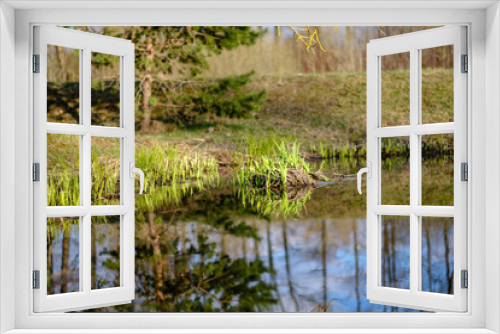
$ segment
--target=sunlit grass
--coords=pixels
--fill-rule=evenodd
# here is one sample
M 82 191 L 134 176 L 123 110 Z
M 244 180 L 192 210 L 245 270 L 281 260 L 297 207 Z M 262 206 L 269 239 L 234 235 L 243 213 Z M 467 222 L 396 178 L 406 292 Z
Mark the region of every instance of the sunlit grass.
M 145 173 L 145 195 L 137 197 L 136 206 L 140 211 L 152 211 L 171 204 L 179 203 L 183 196 L 192 194 L 194 190 L 202 190 L 205 185 L 219 182 L 218 165 L 215 158 L 202 156 L 196 153 L 188 154 L 181 154 L 175 146 L 165 145 L 140 146 L 136 154 L 136 166 L 142 169 Z M 92 203 L 99 205 L 115 205 L 120 203 L 120 184 L 119 149 L 117 153 L 112 144 L 100 142 L 101 148 L 94 151 L 92 162 Z M 49 174 L 47 187 L 48 199 L 48 205 L 79 205 L 79 174 L 69 167 L 71 163 L 56 151 L 49 152 L 50 159 L 59 161 L 58 169 Z M 136 194 L 140 183 L 136 181 Z
M 238 188 L 238 196 L 244 206 L 249 206 L 258 213 L 257 214 L 263 217 L 271 217 L 276 218 L 281 217 L 286 218 L 297 217 L 301 216 L 304 208 L 311 196 L 312 188 L 303 188 L 304 190 L 301 195 L 296 198 L 290 199 L 286 190 L 274 191 L 270 189 L 264 189 Z
M 138 210 L 152 212 L 160 208 L 173 204 L 179 204 L 183 196 L 192 195 L 194 191 L 200 191 L 207 185 L 219 182 L 219 167 L 214 157 L 203 157 L 196 153 L 192 153 L 191 155 L 181 154 L 177 148 L 170 145 L 162 146 L 154 143 L 151 147 L 144 146 L 138 149 L 136 153 L 136 165 L 145 172 L 145 182 L 144 189 L 145 195 L 137 197 L 136 206 Z
M 47 206 L 76 206 L 80 204 L 79 171 L 79 137 L 71 135 L 47 134 Z
M 271 156 L 252 157 L 244 162 L 240 163 L 238 170 L 235 174 L 234 181 L 237 186 L 244 187 L 264 188 L 262 187 L 285 188 L 287 185 L 287 175 L 289 169 L 295 169 L 301 171 L 306 175 L 308 175 L 310 168 L 301 155 L 300 150 L 300 145 L 295 142 L 290 144 L 282 140 L 279 142 L 273 141 L 272 149 L 267 149 Z M 249 141 L 249 147 L 255 147 L 254 141 Z

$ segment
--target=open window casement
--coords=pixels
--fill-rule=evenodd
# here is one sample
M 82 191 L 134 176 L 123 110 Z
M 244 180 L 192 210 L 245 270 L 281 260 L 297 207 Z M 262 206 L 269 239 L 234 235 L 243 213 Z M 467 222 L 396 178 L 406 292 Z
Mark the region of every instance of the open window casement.
M 40 26 L 34 28 L 33 86 L 34 94 L 34 182 L 34 252 L 34 312 L 61 312 L 128 303 L 134 298 L 134 172 L 138 172 L 134 167 L 134 45 L 130 41 L 62 28 Z M 71 114 L 69 118 L 48 119 L 48 106 L 58 105 L 60 115 Z M 73 64 L 62 64 L 57 55 L 59 51 L 68 53 L 73 57 L 59 57 L 74 60 Z M 95 60 L 103 64 L 111 64 L 107 72 L 99 68 Z M 61 67 L 74 69 L 69 80 Z M 104 164 L 112 164 L 115 172 L 99 168 Z M 61 288 L 51 288 L 51 282 L 57 280 Z M 107 150 L 113 158 L 98 156 Z M 106 121 L 101 121 L 100 112 L 107 114 Z M 116 275 L 106 275 L 112 269 Z M 73 93 L 74 99 L 67 101 Z M 93 152 L 99 146 L 100 151 Z
M 367 49 L 367 167 L 359 173 L 367 172 L 367 298 L 373 303 L 424 310 L 464 312 L 466 308 L 467 289 L 462 286 L 462 280 L 467 273 L 466 251 L 467 197 L 467 184 L 460 173 L 465 171 L 461 163 L 467 163 L 466 113 L 467 109 L 467 98 L 466 27 L 453 26 L 434 29 L 374 40 L 369 43 Z M 422 68 L 423 56 L 428 49 L 448 47 L 448 56 L 453 58 L 452 67 L 448 73 L 453 75 L 449 86 L 453 88 L 453 97 L 448 96 L 453 106 L 453 113 L 448 123 L 437 123 L 427 111 L 425 99 L 430 92 L 422 89 L 424 80 L 431 80 L 429 72 Z M 445 207 L 423 195 L 423 183 L 427 188 L 436 180 L 423 167 L 426 160 L 423 156 L 424 142 L 436 135 L 453 140 L 450 173 L 450 191 L 454 191 L 454 202 Z M 401 174 L 409 186 L 407 202 L 393 204 L 383 190 L 391 180 L 384 176 L 384 156 L 396 154 L 387 142 L 397 143 L 397 139 L 409 142 L 409 171 Z M 404 91 L 409 86 L 408 118 L 396 125 L 390 120 L 395 111 L 391 109 L 391 99 L 399 98 L 383 96 L 386 84 L 397 85 Z M 439 253 L 446 255 L 446 261 L 450 261 L 447 273 L 448 289 L 435 289 L 435 278 L 429 265 L 432 257 Z M 440 252 L 441 242 L 435 242 L 431 235 L 437 231 L 427 227 L 430 221 L 452 222 L 444 236 L 446 250 Z M 392 67 L 384 73 L 384 67 L 390 57 L 407 58 L 405 71 L 398 71 L 401 67 Z M 399 234 L 391 234 L 397 225 Z M 445 90 L 438 94 L 451 94 Z M 443 59 L 434 59 L 439 63 Z

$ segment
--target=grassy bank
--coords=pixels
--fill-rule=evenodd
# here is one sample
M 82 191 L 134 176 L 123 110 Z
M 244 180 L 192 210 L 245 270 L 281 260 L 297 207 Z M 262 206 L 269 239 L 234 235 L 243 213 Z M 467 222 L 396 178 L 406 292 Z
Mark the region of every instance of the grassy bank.
M 264 188 L 276 183 L 276 188 L 287 188 L 303 176 L 310 177 L 309 161 L 327 158 L 342 160 L 366 156 L 366 73 L 331 73 L 320 75 L 307 75 L 283 77 L 260 77 L 248 89 L 266 89 L 268 97 L 262 110 L 247 119 L 235 119 L 207 116 L 186 127 L 156 124 L 150 134 L 139 133 L 136 138 L 136 164 L 146 172 L 145 196 L 138 198 L 138 208 L 145 212 L 161 210 L 179 203 L 182 197 L 202 190 L 207 186 L 217 186 L 222 178 L 237 187 Z M 79 205 L 79 142 L 77 136 L 48 135 L 49 168 L 48 205 Z M 111 138 L 92 138 L 92 205 L 111 205 L 119 203 L 120 185 L 119 140 Z M 448 70 L 424 70 L 422 76 L 423 108 L 423 121 L 446 122 L 453 120 L 452 72 Z M 406 125 L 409 117 L 408 85 L 401 84 L 408 75 L 407 71 L 397 70 L 384 73 L 382 80 L 386 84 L 382 93 L 383 119 L 391 119 L 391 125 Z M 422 137 L 424 155 L 450 155 L 453 150 L 453 135 L 435 135 Z M 409 156 L 409 138 L 389 138 L 382 141 L 382 156 Z M 274 192 L 273 197 L 289 199 L 286 194 Z M 305 193 L 294 196 L 293 200 L 308 198 Z M 249 192 L 241 191 L 241 197 L 248 197 Z M 256 193 L 254 197 L 262 198 L 263 193 Z M 300 170 L 292 176 L 289 170 Z
M 196 124 L 183 128 L 170 125 L 157 124 L 155 134 L 138 136 L 138 144 L 153 139 L 194 147 L 214 156 L 222 162 L 237 153 L 255 156 L 272 155 L 274 151 L 273 142 L 279 139 L 289 142 L 297 142 L 306 156 L 338 157 L 361 156 L 366 155 L 366 75 L 363 71 L 352 73 L 330 73 L 318 75 L 283 76 L 277 77 L 269 76 L 256 79 L 248 89 L 267 89 L 267 99 L 263 108 L 248 119 L 232 119 L 212 117 L 203 118 Z M 422 72 L 422 120 L 427 123 L 436 123 L 453 121 L 453 70 L 427 69 Z M 409 125 L 409 92 L 408 71 L 396 70 L 384 72 L 382 79 L 385 86 L 382 93 L 383 119 L 390 119 L 390 125 Z M 449 145 L 449 141 L 436 139 L 425 147 L 430 151 L 445 151 Z M 407 138 L 399 138 L 399 142 L 404 146 L 409 146 Z

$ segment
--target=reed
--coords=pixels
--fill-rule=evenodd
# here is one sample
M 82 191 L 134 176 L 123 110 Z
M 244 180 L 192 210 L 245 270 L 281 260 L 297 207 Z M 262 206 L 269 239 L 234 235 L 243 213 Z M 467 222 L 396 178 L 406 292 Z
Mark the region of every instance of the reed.
M 145 195 L 137 197 L 136 204 L 137 209 L 141 212 L 152 212 L 173 204 L 179 204 L 183 197 L 203 190 L 208 185 L 214 185 L 220 182 L 218 162 L 212 157 L 205 157 L 195 153 L 185 154 L 181 154 L 175 146 L 171 145 L 160 145 L 156 143 L 151 146 L 144 146 L 139 148 L 136 153 L 136 165 L 145 172 L 145 182 L 144 189 Z
M 241 162 L 233 180 L 236 186 L 243 187 L 261 187 L 262 184 L 267 188 L 271 187 L 286 188 L 288 170 L 293 169 L 302 171 L 307 175 L 310 170 L 309 164 L 305 161 L 300 152 L 300 145 L 296 141 L 289 145 L 283 140 L 278 142 L 273 140 L 273 144 L 272 149 L 266 148 L 271 155 L 254 156 L 243 162 Z
M 249 206 L 261 217 L 271 217 L 276 218 L 280 217 L 287 218 L 300 216 L 307 202 L 311 196 L 311 189 L 306 189 L 303 194 L 303 195 L 298 198 L 290 199 L 286 190 L 282 190 L 277 192 L 269 189 L 259 189 L 243 188 L 244 187 L 238 189 L 237 195 L 245 207 Z
M 155 144 L 151 146 L 142 146 L 137 151 L 135 164 L 145 172 L 145 195 L 137 197 L 136 206 L 139 211 L 154 211 L 159 208 L 180 202 L 183 196 L 192 195 L 194 190 L 201 191 L 206 184 L 217 184 L 219 180 L 218 162 L 212 157 L 205 157 L 195 153 L 181 154 L 175 146 Z M 120 204 L 120 171 L 119 160 L 111 154 L 108 160 L 98 158 L 101 154 L 102 149 L 96 149 L 91 164 L 92 171 L 91 200 L 93 205 L 115 205 Z M 47 200 L 49 206 L 57 206 L 80 205 L 79 190 L 79 172 L 71 168 L 72 162 L 65 159 L 65 157 L 54 154 L 50 159 L 58 162 L 57 167 L 48 171 Z M 136 182 L 136 189 L 140 184 Z

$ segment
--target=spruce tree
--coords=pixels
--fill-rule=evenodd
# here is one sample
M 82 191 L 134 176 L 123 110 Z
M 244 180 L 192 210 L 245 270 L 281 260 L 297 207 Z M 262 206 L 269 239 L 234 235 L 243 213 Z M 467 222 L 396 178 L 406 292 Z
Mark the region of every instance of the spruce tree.
M 207 26 L 195 27 L 181 26 L 173 27 L 136 26 L 132 27 L 107 27 L 101 32 L 106 35 L 132 40 L 136 47 L 136 77 L 140 82 L 138 88 L 140 108 L 142 113 L 141 131 L 147 132 L 150 128 L 154 106 L 158 106 L 158 101 L 165 100 L 170 88 L 165 84 L 170 75 L 174 74 L 192 77 L 199 75 L 203 70 L 208 68 L 207 57 L 214 54 L 219 54 L 224 50 L 231 50 L 241 45 L 253 45 L 260 36 L 260 32 L 244 26 L 233 27 L 229 26 Z M 216 108 L 214 113 L 234 117 L 244 116 L 260 105 L 266 93 L 262 92 L 235 95 L 235 100 L 231 102 L 227 96 L 228 90 L 234 88 L 239 91 L 241 86 L 238 82 L 249 82 L 249 74 L 240 78 L 234 77 L 223 80 L 215 84 L 209 82 L 207 87 L 200 90 L 210 94 L 224 93 L 224 105 L 206 101 L 214 98 L 201 96 L 199 92 L 194 94 L 192 99 L 176 98 L 177 102 L 182 101 L 181 105 L 175 107 L 185 111 L 193 102 L 195 106 L 192 111 L 207 112 L 207 104 Z M 184 104 L 188 99 L 190 104 Z

